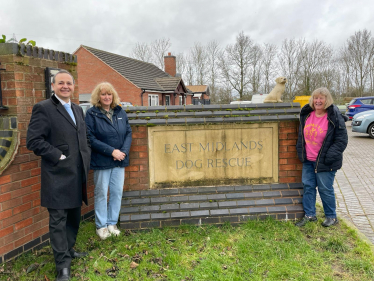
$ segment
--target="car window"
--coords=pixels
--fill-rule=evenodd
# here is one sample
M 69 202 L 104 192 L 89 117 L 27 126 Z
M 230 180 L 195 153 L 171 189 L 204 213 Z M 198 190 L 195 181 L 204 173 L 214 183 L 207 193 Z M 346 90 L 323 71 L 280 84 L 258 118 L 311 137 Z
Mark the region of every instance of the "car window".
M 361 101 L 361 103 L 366 104 L 372 104 L 372 99 L 364 99 L 359 101 Z
M 348 105 L 351 105 L 355 103 L 357 99 L 352 99 Z

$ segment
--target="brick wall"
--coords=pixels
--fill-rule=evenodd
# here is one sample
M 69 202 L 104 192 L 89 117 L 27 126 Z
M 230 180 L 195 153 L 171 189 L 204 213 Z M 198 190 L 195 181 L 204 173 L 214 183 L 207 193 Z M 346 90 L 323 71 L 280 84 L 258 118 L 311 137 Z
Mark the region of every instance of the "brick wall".
M 143 126 L 132 126 L 132 142 L 130 152 L 130 164 L 125 170 L 125 179 L 124 190 L 142 190 L 149 189 L 149 174 L 148 139 L 148 132 L 147 127 Z
M 298 136 L 298 131 L 299 121 L 289 121 L 287 122 L 280 122 L 279 125 L 279 183 L 296 183 L 301 182 L 301 178 L 302 164 L 297 156 L 296 148 L 296 144 Z
M 168 54 L 169 55 L 164 57 L 165 71 L 167 73 L 173 77 L 175 77 L 176 73 L 176 57 L 171 55 L 170 51 Z
M 7 69 L 0 72 L 3 97 L 3 104 L 10 108 L 6 110 L 0 110 L 0 115 L 17 117 L 18 127 L 20 135 L 20 144 L 14 160 L 10 165 L 0 176 L 0 262 L 11 258 L 38 245 L 48 242 L 48 212 L 45 208 L 40 206 L 40 158 L 26 148 L 26 139 L 27 129 L 32 110 L 34 104 L 45 99 L 45 76 L 44 72 L 46 67 L 54 67 L 69 70 L 77 79 L 76 66 L 71 65 L 56 61 L 25 56 L 11 55 L 0 55 L 1 68 Z M 82 207 L 82 214 L 86 214 L 93 210 L 93 190 L 92 185 L 88 191 L 90 205 Z M 78 103 L 78 85 L 77 84 L 71 101 Z

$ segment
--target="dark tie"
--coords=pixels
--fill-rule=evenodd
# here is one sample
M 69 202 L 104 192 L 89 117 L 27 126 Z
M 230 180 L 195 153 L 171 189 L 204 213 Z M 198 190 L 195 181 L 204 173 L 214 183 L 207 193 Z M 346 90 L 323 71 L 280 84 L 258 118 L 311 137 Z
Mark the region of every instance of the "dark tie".
M 75 125 L 76 123 L 76 121 L 74 115 L 70 106 L 68 103 L 65 103 L 64 106 L 67 112 L 68 112 L 74 123 Z

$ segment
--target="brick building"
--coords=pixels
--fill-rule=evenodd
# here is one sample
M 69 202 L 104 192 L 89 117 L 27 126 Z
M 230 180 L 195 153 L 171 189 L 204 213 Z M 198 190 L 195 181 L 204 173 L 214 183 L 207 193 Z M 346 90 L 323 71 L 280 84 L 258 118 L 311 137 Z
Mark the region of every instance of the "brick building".
M 186 86 L 189 91 L 193 93 L 192 100 L 194 105 L 195 104 L 210 104 L 210 95 L 209 86 L 207 85 L 189 85 L 187 86 Z
M 118 93 L 121 101 L 130 102 L 134 105 L 142 106 L 173 105 L 185 105 L 192 104 L 192 94 L 188 92 L 181 77 L 176 77 L 176 58 L 169 53 L 165 58 L 165 72 L 154 65 L 149 63 L 123 56 L 81 45 L 75 52 L 78 58 L 78 65 L 80 93 L 91 93 L 95 86 L 101 82 L 108 82 L 112 84 Z

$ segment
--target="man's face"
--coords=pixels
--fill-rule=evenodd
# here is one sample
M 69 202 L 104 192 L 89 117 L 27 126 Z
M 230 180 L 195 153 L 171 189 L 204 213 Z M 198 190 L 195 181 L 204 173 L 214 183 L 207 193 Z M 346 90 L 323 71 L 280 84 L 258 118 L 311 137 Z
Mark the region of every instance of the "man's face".
M 68 74 L 64 73 L 61 73 L 56 76 L 55 77 L 55 83 L 52 83 L 52 86 L 55 93 L 59 98 L 66 102 L 68 102 L 70 98 L 70 97 L 74 91 L 74 85 L 72 77 Z

